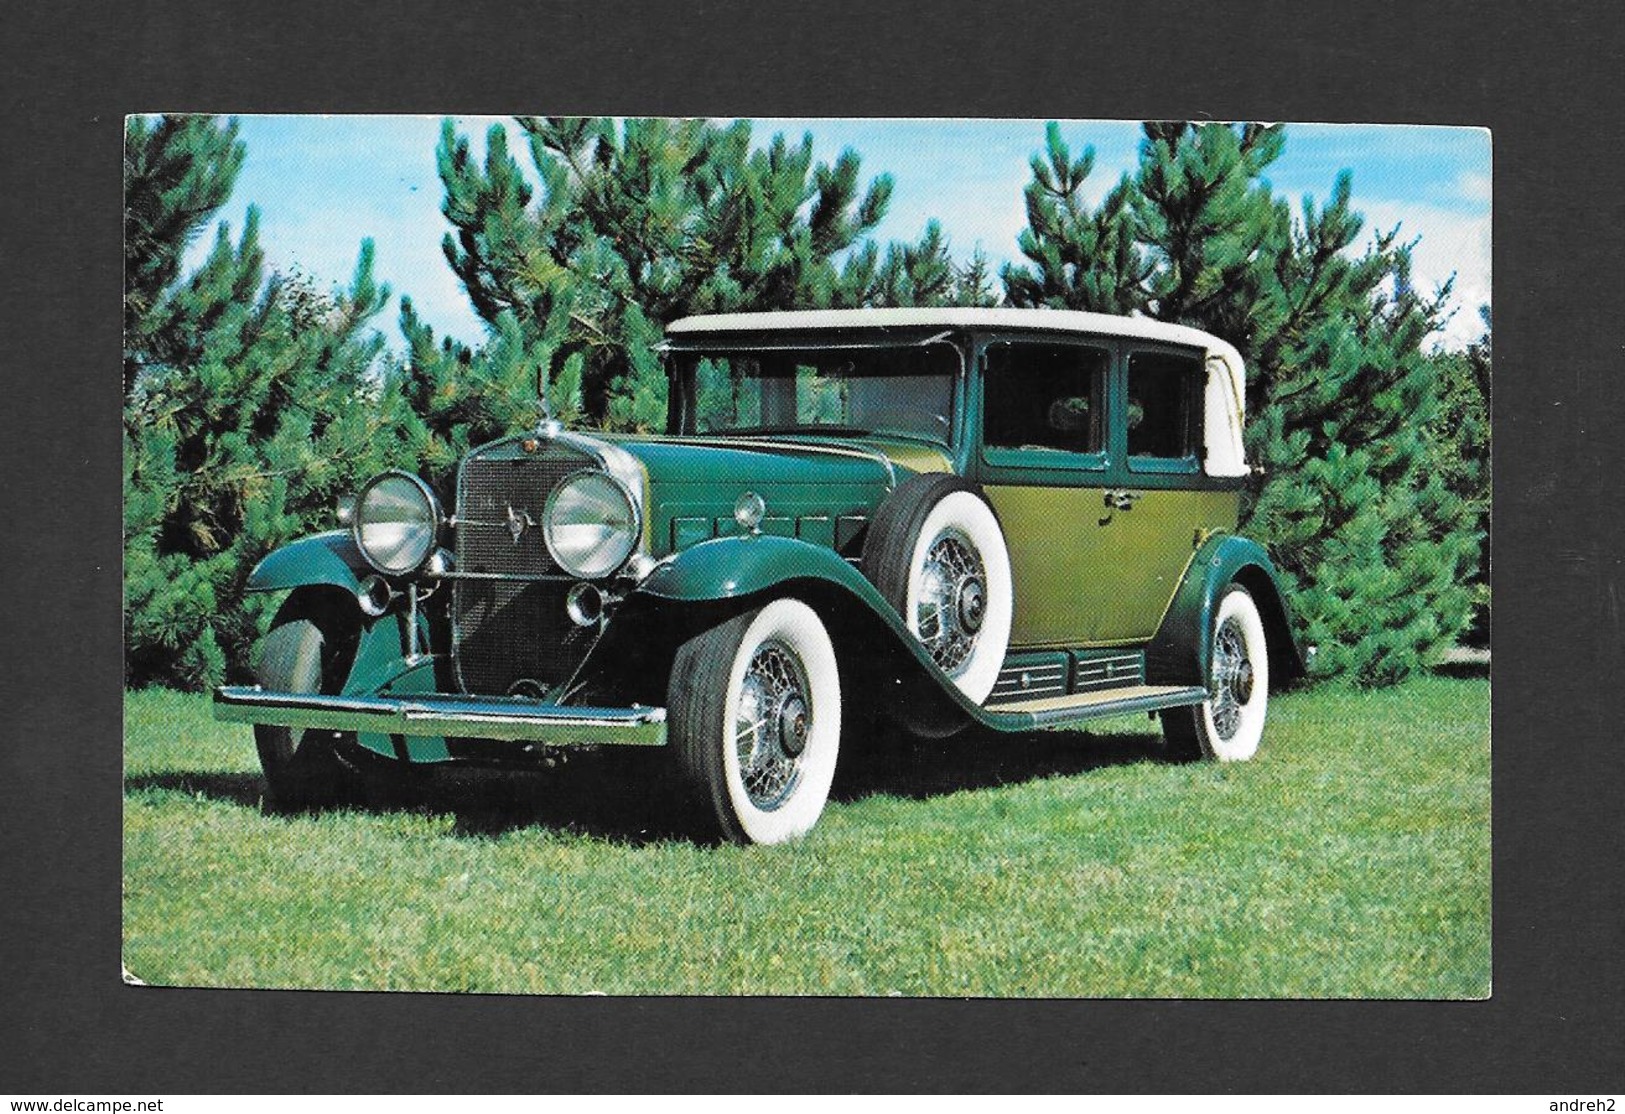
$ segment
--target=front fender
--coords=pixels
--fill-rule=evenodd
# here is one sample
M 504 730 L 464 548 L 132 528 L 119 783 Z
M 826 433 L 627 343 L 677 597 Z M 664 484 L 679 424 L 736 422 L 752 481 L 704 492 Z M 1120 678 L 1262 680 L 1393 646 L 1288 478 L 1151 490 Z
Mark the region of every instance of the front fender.
M 687 632 L 711 624 L 732 613 L 760 605 L 777 596 L 795 596 L 815 608 L 836 640 L 843 667 L 843 685 L 865 692 L 877 704 L 890 708 L 913 727 L 946 734 L 982 717 L 982 712 L 944 675 L 895 610 L 862 573 L 832 549 L 796 539 L 769 535 L 718 538 L 692 546 L 664 562 L 639 587 L 629 602 L 665 614 L 668 628 Z
M 250 573 L 246 586 L 248 592 L 263 592 L 326 584 L 354 593 L 370 570 L 348 532 L 334 531 L 303 538 L 275 550 L 259 562 Z
M 788 582 L 812 578 L 841 586 L 875 610 L 896 619 L 894 610 L 858 570 L 832 549 L 793 538 L 765 534 L 718 538 L 694 545 L 662 563 L 639 587 L 640 593 L 668 600 L 690 602 L 725 600 L 752 596 Z
M 1305 657 L 1298 644 L 1286 598 L 1280 586 L 1278 572 L 1264 547 L 1241 535 L 1221 534 L 1208 539 L 1196 552 L 1154 638 L 1147 648 L 1147 681 L 1153 684 L 1180 684 L 1206 686 L 1211 658 L 1214 612 L 1225 589 L 1234 581 L 1249 589 L 1259 610 L 1269 636 L 1271 676 L 1282 683 L 1305 675 Z

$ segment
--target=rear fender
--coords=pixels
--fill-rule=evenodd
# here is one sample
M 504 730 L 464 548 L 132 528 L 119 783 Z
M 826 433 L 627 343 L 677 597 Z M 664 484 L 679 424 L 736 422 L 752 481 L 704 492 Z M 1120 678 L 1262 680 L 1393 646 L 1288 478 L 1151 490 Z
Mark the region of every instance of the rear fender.
M 1298 642 L 1277 571 L 1264 547 L 1240 535 L 1224 534 L 1208 539 L 1196 552 L 1157 633 L 1147 647 L 1147 681 L 1154 684 L 1206 685 L 1211 657 L 1214 614 L 1223 593 L 1232 582 L 1247 588 L 1257 605 L 1268 636 L 1271 678 L 1278 686 L 1305 675 L 1305 657 Z

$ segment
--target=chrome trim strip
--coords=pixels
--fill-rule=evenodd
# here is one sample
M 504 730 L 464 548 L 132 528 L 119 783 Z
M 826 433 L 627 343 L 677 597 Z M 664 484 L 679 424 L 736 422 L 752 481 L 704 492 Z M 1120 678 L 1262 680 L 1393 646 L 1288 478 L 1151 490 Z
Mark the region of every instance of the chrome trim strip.
M 438 694 L 397 698 L 269 692 L 254 686 L 221 686 L 214 693 L 214 717 L 221 721 L 413 736 L 445 736 L 533 742 L 556 746 L 607 745 L 661 746 L 666 742 L 666 709 L 650 707 L 612 708 L 547 705 L 519 698 L 497 699 Z
M 538 574 L 467 572 L 454 570 L 442 573 L 424 573 L 424 579 L 441 580 L 483 580 L 530 583 L 547 582 L 574 582 L 577 578 L 564 573 Z

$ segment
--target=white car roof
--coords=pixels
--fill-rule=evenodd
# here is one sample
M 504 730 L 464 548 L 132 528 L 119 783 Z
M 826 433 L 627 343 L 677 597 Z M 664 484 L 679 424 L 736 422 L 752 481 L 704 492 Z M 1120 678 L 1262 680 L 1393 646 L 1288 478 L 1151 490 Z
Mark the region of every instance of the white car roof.
M 1053 309 L 947 307 L 943 308 L 886 308 L 757 312 L 690 316 L 670 323 L 665 330 L 670 337 L 702 338 L 710 334 L 761 332 L 813 333 L 822 330 L 908 328 L 1026 330 L 1073 333 L 1177 344 L 1203 350 L 1210 364 L 1215 360 L 1223 365 L 1225 389 L 1220 395 L 1209 392 L 1206 421 L 1210 455 L 1206 465 L 1210 474 L 1239 475 L 1246 473 L 1241 433 L 1245 406 L 1245 373 L 1242 357 L 1230 343 L 1203 331 L 1147 318 Z
M 667 326 L 668 336 L 761 330 L 816 331 L 827 329 L 922 327 L 1050 330 L 1116 336 L 1188 345 L 1234 357 L 1238 367 L 1241 361 L 1231 344 L 1200 330 L 1146 318 L 1077 311 L 1047 309 L 954 307 L 950 308 L 882 308 L 839 310 L 782 311 L 701 315 L 678 319 Z

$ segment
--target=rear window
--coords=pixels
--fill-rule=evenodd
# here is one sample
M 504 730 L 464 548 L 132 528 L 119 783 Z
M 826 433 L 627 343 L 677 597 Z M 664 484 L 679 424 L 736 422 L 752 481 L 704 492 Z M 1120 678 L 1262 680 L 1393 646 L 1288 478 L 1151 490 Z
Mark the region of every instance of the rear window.
M 1199 425 L 1203 380 L 1203 366 L 1199 357 L 1167 352 L 1137 351 L 1130 355 L 1128 367 L 1128 452 L 1131 457 L 1170 459 L 1196 458 L 1200 440 Z

